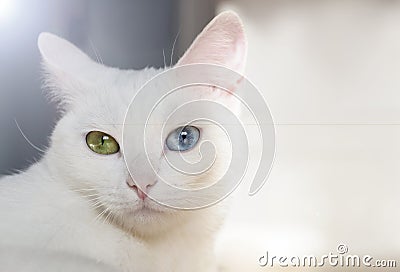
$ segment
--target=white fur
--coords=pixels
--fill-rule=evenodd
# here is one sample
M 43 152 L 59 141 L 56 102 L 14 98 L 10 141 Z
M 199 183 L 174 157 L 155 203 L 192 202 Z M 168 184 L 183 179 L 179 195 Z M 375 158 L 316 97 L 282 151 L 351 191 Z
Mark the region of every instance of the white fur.
M 94 62 L 73 45 L 51 34 L 44 33 L 39 38 L 39 48 L 43 56 L 45 75 L 45 86 L 64 112 L 51 137 L 51 144 L 41 161 L 33 165 L 24 173 L 3 178 L 0 183 L 0 249 L 11 247 L 23 249 L 23 253 L 47 251 L 76 255 L 126 271 L 217 271 L 217 266 L 214 256 L 214 237 L 223 219 L 223 203 L 209 208 L 192 211 L 181 211 L 165 208 L 148 199 L 143 202 L 126 183 L 130 178 L 125 162 L 123 152 L 106 156 L 96 154 L 87 147 L 85 137 L 88 132 L 96 130 L 110 134 L 121 144 L 122 125 L 127 107 L 131 98 L 145 82 L 161 71 L 151 68 L 141 71 L 121 70 L 104 66 Z M 237 70 L 243 70 L 246 48 L 246 43 L 240 21 L 234 13 L 226 12 L 214 19 L 183 57 L 179 64 L 198 62 L 221 64 Z M 170 178 L 175 185 L 182 185 L 213 180 L 225 169 L 229 160 L 222 151 L 228 147 L 213 127 L 202 129 L 207 138 L 215 138 L 215 143 L 221 152 L 217 155 L 217 162 L 211 171 L 188 180 L 185 176 L 172 173 L 166 166 L 165 158 L 160 157 L 156 163 L 160 173 Z M 177 197 L 176 201 L 185 201 L 177 196 L 169 196 L 155 181 L 151 188 L 158 199 Z M 140 173 L 145 182 L 153 181 L 154 173 Z M 226 102 L 227 97 L 210 94 L 210 98 Z M 135 145 L 139 143 L 133 139 L 128 145 L 130 150 L 135 150 Z M 130 162 L 140 171 L 140 161 Z M 186 156 L 195 158 L 198 154 L 189 152 Z M 154 154 L 162 152 L 155 147 Z M 191 90 L 193 96 L 197 90 Z M 140 159 L 143 154 L 137 154 Z

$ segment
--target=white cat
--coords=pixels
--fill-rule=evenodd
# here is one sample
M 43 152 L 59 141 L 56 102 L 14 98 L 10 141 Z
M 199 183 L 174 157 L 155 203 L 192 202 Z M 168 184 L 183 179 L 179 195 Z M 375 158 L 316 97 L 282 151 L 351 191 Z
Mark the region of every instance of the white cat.
M 45 87 L 63 112 L 63 116 L 56 126 L 51 137 L 51 144 L 41 160 L 22 173 L 0 179 L 0 252 L 6 252 L 8 248 L 20 250 L 26 258 L 16 258 L 14 271 L 21 267 L 28 269 L 39 257 L 28 258 L 29 252 L 37 256 L 77 256 L 124 271 L 218 271 L 218 266 L 214 256 L 214 237 L 224 217 L 223 203 L 208 208 L 189 211 L 176 210 L 162 206 L 149 199 L 133 182 L 128 171 L 126 164 L 139 173 L 141 186 L 151 191 L 159 200 L 175 198 L 177 202 L 184 200 L 163 190 L 154 174 L 141 171 L 143 154 L 137 154 L 137 159 L 133 161 L 126 160 L 121 145 L 124 116 L 131 98 L 145 82 L 163 70 L 149 68 L 141 71 L 123 70 L 107 67 L 93 61 L 77 48 L 68 42 L 51 34 L 44 33 L 39 36 L 38 43 L 45 69 Z M 177 64 L 208 63 L 222 65 L 240 72 L 244 69 L 246 53 L 246 41 L 241 21 L 235 13 L 225 12 L 216 17 L 197 38 Z M 171 174 L 171 183 L 182 185 L 210 180 L 219 175 L 229 161 L 221 151 L 217 155 L 215 165 L 207 172 L 187 179 L 185 175 Z M 227 145 L 213 128 L 209 126 L 197 129 L 204 135 L 212 139 L 218 150 L 225 150 Z M 158 171 L 165 176 L 170 175 L 165 159 L 162 155 L 156 162 Z M 229 97 L 204 92 L 221 103 L 228 103 Z M 135 145 L 141 144 L 140 137 L 127 143 L 130 152 L 135 152 Z M 196 127 L 186 132 L 194 135 L 189 145 L 196 145 Z M 199 153 L 189 146 L 186 155 L 195 157 Z M 41 272 L 46 268 L 46 258 L 42 258 Z M 156 144 L 152 153 L 162 154 Z

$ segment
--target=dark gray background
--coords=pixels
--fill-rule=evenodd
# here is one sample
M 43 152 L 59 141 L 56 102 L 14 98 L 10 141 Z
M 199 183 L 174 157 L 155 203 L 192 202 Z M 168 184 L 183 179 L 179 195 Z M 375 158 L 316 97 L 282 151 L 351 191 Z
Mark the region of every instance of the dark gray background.
M 37 47 L 37 35 L 43 31 L 52 32 L 69 40 L 95 59 L 95 49 L 106 65 L 127 68 L 139 69 L 149 66 L 164 66 L 163 53 L 164 48 L 168 65 L 173 43 L 178 34 L 174 57 L 174 63 L 202 28 L 214 15 L 215 6 L 214 1 L 179 0 L 140 0 L 118 1 L 94 0 L 36 0 L 30 1 L 12 0 L 12 15 L 3 14 L 0 20 L 0 89 L 1 93 L 0 116 L 0 144 L 1 148 L 0 165 L 0 175 L 24 169 L 34 161 L 40 159 L 40 153 L 30 146 L 20 133 L 15 123 L 16 119 L 25 134 L 35 145 L 45 148 L 48 144 L 48 138 L 58 118 L 55 105 L 49 103 L 41 92 L 40 57 Z

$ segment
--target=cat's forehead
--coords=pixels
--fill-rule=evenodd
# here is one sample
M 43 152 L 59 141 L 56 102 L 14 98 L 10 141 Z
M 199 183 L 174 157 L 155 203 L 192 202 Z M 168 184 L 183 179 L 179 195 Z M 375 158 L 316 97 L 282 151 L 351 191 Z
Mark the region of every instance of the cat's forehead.
M 84 119 L 91 122 L 105 123 L 110 124 L 122 124 L 124 118 L 126 114 L 131 101 L 142 87 L 147 82 L 163 70 L 148 68 L 141 71 L 127 70 L 112 69 L 108 72 L 104 73 L 98 81 L 88 84 L 82 92 L 82 94 L 77 102 L 76 111 Z
M 208 117 L 213 113 L 208 110 L 208 103 L 198 104 L 192 102 L 203 101 L 201 100 L 226 101 L 226 95 L 217 89 L 208 87 L 194 86 L 179 88 L 174 91 L 173 84 L 167 81 L 162 84 L 153 84 L 156 89 L 148 88 L 143 88 L 147 83 L 165 71 L 165 69 L 158 69 L 150 68 L 140 71 L 135 71 L 112 69 L 94 84 L 90 84 L 90 89 L 84 92 L 77 104 L 76 116 L 84 130 L 101 130 L 116 135 L 120 135 L 125 123 L 131 126 L 136 122 L 142 122 L 147 125 L 151 125 L 158 130 L 163 127 L 168 131 L 178 126 L 186 125 L 192 119 L 196 119 Z M 135 103 L 131 102 L 135 99 Z
M 116 69 L 112 68 L 109 73 L 107 70 L 104 74 L 105 80 L 101 83 L 106 91 L 99 96 L 104 99 L 110 99 L 114 97 L 120 98 L 125 104 L 130 102 L 141 88 L 149 81 L 160 73 L 164 71 L 164 69 L 146 68 L 142 70 L 138 71 L 134 70 L 124 70 Z

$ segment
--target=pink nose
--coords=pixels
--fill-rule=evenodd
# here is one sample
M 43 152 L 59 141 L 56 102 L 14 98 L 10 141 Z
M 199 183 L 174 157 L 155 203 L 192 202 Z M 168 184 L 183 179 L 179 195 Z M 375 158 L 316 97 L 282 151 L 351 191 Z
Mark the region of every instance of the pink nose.
M 131 185 L 128 183 L 127 183 L 129 187 L 133 189 L 137 194 L 139 198 L 139 199 L 144 200 L 147 196 L 147 192 L 148 194 L 149 188 L 153 185 L 151 184 L 147 184 L 144 191 L 143 191 L 135 185 Z

